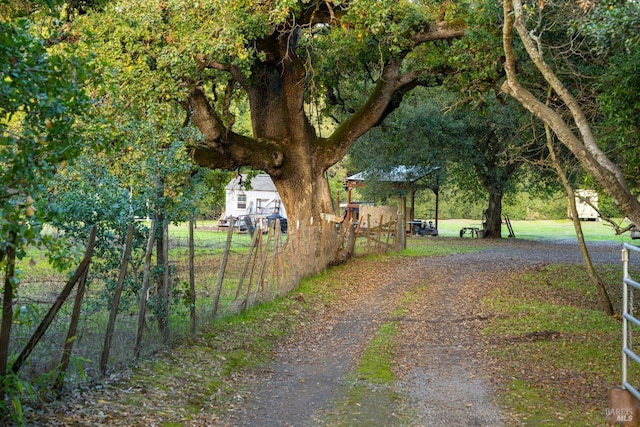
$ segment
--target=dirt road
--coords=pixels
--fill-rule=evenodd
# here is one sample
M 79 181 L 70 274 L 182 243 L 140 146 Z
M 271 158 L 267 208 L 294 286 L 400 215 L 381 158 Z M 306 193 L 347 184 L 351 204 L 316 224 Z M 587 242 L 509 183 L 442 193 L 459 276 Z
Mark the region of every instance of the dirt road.
M 353 268 L 350 283 L 358 292 L 347 292 L 336 305 L 309 324 L 303 332 L 283 343 L 269 368 L 252 379 L 253 384 L 244 405 L 224 419 L 224 424 L 247 426 L 307 426 L 332 424 L 332 414 L 339 410 L 338 424 L 349 425 L 476 426 L 495 426 L 512 423 L 496 404 L 483 353 L 485 347 L 478 333 L 488 318 L 482 311 L 480 301 L 485 294 L 513 274 L 534 266 L 557 262 L 582 262 L 575 244 L 506 241 L 497 246 L 480 252 L 429 258 L 404 258 L 392 264 L 380 262 L 375 271 Z M 354 381 L 348 374 L 354 371 L 360 352 L 384 322 L 397 322 L 399 332 L 393 364 L 397 378 L 392 390 L 400 397 L 389 402 L 372 395 L 373 401 L 349 408 L 344 397 Z M 598 244 L 590 248 L 595 262 L 617 262 L 620 256 L 618 245 Z

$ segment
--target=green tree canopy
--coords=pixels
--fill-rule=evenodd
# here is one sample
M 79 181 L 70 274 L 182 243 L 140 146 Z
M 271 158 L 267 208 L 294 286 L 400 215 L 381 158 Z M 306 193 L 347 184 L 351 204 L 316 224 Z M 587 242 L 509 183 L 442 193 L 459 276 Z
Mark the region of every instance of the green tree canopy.
M 581 164 L 610 195 L 620 209 L 635 223 L 640 223 L 640 203 L 624 173 L 627 160 L 624 155 L 614 157 L 607 152 L 605 132 L 614 130 L 621 122 L 615 118 L 631 111 L 625 99 L 629 99 L 625 93 L 636 83 L 623 82 L 624 89 L 619 92 L 615 89 L 603 91 L 600 99 L 606 103 L 614 99 L 627 104 L 619 111 L 609 110 L 609 116 L 615 119 L 610 122 L 602 121 L 603 116 L 597 105 L 598 93 L 592 90 L 598 86 L 594 82 L 606 82 L 602 72 L 608 65 L 598 54 L 598 43 L 590 45 L 585 34 L 575 30 L 581 20 L 583 28 L 593 29 L 592 34 L 601 36 L 604 41 L 612 34 L 606 29 L 614 27 L 613 19 L 600 26 L 597 22 L 598 13 L 588 17 L 584 14 L 595 6 L 589 2 L 565 3 L 528 3 L 517 0 L 503 2 L 503 43 L 505 54 L 505 68 L 507 79 L 501 89 L 512 96 L 550 128 Z M 522 63 L 534 65 L 540 80 L 525 79 L 521 73 Z M 632 13 L 619 13 L 619 19 L 626 16 L 630 20 L 620 19 L 621 33 L 629 32 L 627 24 L 638 18 Z M 628 2 L 610 3 L 604 8 L 612 11 Z M 619 41 L 609 41 L 599 46 L 619 46 Z M 521 56 L 517 47 L 521 42 L 527 56 Z M 617 73 L 609 69 L 603 74 L 609 78 Z M 634 37 L 622 37 L 622 44 L 633 41 Z M 637 147 L 633 144 L 625 146 L 633 152 L 637 152 Z M 627 133 L 622 128 L 619 136 Z M 604 9 L 598 9 L 601 16 Z M 567 36 L 571 43 L 567 44 Z M 637 157 L 634 153 L 630 158 Z
M 325 172 L 342 158 L 353 142 L 393 110 L 408 91 L 435 78 L 447 46 L 436 42 L 462 36 L 465 23 L 456 17 L 460 9 L 453 2 L 436 5 L 415 1 L 337 1 L 285 0 L 272 2 L 207 0 L 195 2 L 176 0 L 136 0 L 113 2 L 77 20 L 70 37 L 81 37 L 82 27 L 90 34 L 92 43 L 86 47 L 95 51 L 117 78 L 120 96 L 125 102 L 143 104 L 172 102 L 183 107 L 183 120 L 196 126 L 202 134 L 191 142 L 192 156 L 202 166 L 232 170 L 245 166 L 270 173 L 290 215 L 303 220 L 333 210 Z M 345 104 L 339 124 L 329 129 L 322 118 L 329 115 L 347 92 L 353 94 L 358 90 L 362 95 Z M 247 113 L 251 123 L 236 120 Z M 429 45 L 437 54 L 428 57 Z

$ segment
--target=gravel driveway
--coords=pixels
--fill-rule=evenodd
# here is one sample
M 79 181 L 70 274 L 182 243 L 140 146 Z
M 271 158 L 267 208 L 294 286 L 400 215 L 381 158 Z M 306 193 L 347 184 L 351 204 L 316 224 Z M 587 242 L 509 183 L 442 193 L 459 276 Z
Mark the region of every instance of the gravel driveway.
M 302 426 L 331 425 L 331 414 L 343 395 L 362 349 L 383 323 L 393 321 L 399 325 L 398 345 L 394 361 L 397 380 L 393 387 L 402 398 L 387 411 L 388 419 L 380 419 L 380 411 L 375 411 L 375 418 L 359 425 L 392 425 L 396 413 L 405 414 L 396 423 L 415 426 L 497 426 L 505 424 L 506 416 L 496 404 L 479 341 L 479 331 L 487 320 L 480 306 L 480 299 L 510 275 L 532 267 L 552 263 L 581 263 L 582 259 L 576 244 L 571 242 L 541 242 L 504 240 L 488 246 L 480 252 L 425 258 L 400 258 L 394 263 L 378 263 L 364 271 L 350 269 L 349 285 L 358 292 L 345 292 L 342 298 L 297 334 L 282 344 L 269 368 L 251 378 L 251 385 L 242 405 L 224 419 L 223 424 L 243 426 Z M 589 246 L 594 263 L 617 263 L 620 259 L 620 244 L 597 243 Z M 393 316 L 392 311 L 401 304 L 404 314 Z M 374 277 L 375 284 L 361 287 L 362 282 L 370 283 Z

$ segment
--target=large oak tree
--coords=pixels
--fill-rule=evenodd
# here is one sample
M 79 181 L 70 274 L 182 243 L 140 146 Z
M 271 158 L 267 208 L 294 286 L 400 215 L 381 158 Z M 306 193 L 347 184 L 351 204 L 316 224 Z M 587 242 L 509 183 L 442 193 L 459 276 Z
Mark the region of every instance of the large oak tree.
M 404 94 L 418 85 L 427 82 L 434 72 L 416 51 L 424 52 L 432 44 L 463 36 L 464 22 L 456 18 L 452 2 L 437 6 L 409 0 L 293 1 L 229 1 L 136 0 L 116 2 L 90 19 L 96 37 L 103 45 L 102 50 L 128 79 L 119 89 L 126 91 L 136 77 L 148 82 L 143 90 L 131 91 L 132 100 L 143 93 L 147 100 L 175 100 L 184 107 L 190 121 L 201 131 L 202 137 L 192 142 L 192 157 L 202 166 L 232 170 L 245 166 L 264 171 L 271 176 L 283 200 L 290 219 L 308 223 L 311 218 L 318 220 L 323 212 L 334 213 L 325 171 L 343 157 L 354 141 L 380 122 L 398 105 Z M 337 125 L 324 129 L 326 136 L 321 136 L 318 111 L 340 99 L 346 88 L 367 77 L 368 86 L 359 105 L 352 105 Z M 235 120 L 247 109 L 251 120 L 250 126 L 241 126 Z

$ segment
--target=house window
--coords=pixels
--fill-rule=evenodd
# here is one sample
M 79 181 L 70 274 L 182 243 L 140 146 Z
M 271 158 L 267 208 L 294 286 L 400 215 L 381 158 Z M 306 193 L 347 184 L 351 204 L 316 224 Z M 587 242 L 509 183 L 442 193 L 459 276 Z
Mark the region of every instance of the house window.
M 247 199 L 246 194 L 239 194 L 237 197 L 237 208 L 240 209 L 246 209 Z

